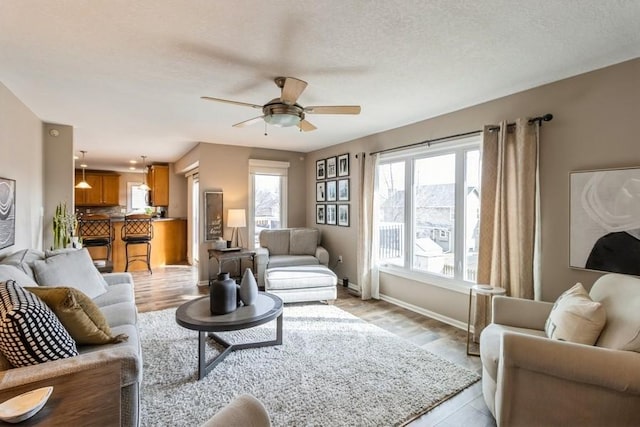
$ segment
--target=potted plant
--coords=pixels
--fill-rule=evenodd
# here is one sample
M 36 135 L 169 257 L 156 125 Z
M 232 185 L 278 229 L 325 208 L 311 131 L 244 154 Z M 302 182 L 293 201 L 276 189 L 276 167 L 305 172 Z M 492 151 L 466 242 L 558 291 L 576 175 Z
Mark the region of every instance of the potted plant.
M 68 212 L 66 205 L 67 204 L 62 202 L 57 205 L 53 219 L 53 249 L 60 249 L 68 247 L 72 244 L 72 247 L 80 247 L 81 243 L 76 234 L 77 227 L 78 223 L 77 216 Z

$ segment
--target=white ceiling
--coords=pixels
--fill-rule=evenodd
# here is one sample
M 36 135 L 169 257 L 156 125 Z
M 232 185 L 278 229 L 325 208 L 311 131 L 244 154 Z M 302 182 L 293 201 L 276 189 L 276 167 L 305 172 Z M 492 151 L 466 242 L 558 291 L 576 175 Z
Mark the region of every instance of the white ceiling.
M 584 72 L 640 56 L 640 1 L 564 0 L 373 0 L 277 0 L 212 1 L 208 0 L 0 0 L 0 81 L 45 122 L 73 125 L 76 150 L 86 150 L 89 167 L 126 164 L 128 160 L 146 154 L 151 161 L 176 161 L 199 141 L 307 152 L 414 122 Z M 280 94 L 272 79 L 279 75 L 297 77 L 310 83 L 298 102 L 303 105 L 362 105 L 360 116 L 308 115 L 307 119 L 319 128 L 315 132 L 301 133 L 295 128 L 269 128 L 265 137 L 263 123 L 240 129 L 230 125 L 261 114 L 257 109 L 200 100 L 202 94 L 262 105 Z

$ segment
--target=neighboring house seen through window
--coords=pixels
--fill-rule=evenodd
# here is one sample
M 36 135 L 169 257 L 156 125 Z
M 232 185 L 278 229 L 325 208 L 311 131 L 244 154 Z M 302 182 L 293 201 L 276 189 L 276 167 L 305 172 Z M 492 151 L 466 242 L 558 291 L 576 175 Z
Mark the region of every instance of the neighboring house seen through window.
M 427 147 L 396 152 L 381 155 L 376 177 L 377 186 L 376 203 L 378 210 L 378 257 L 381 265 L 438 277 L 438 282 L 457 281 L 475 282 L 477 265 L 480 198 L 480 136 Z

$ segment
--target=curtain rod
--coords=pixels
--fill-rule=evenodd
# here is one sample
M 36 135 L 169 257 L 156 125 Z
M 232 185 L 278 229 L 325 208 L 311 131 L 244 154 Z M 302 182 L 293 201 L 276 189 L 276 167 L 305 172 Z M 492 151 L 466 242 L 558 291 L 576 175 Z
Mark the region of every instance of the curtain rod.
M 370 153 L 370 154 L 375 154 L 389 152 L 409 148 L 426 144 L 429 146 L 432 144 L 445 142 L 449 140 L 481 133 L 484 131 L 482 129 L 473 131 L 461 133 L 419 142 L 377 151 Z M 551 121 L 553 118 L 553 114 L 548 113 L 541 116 L 535 117 L 528 120 L 528 124 L 537 123 L 541 125 L 543 121 Z M 495 131 L 500 129 L 500 125 L 489 127 L 489 131 Z M 508 123 L 507 126 L 514 126 L 516 123 Z

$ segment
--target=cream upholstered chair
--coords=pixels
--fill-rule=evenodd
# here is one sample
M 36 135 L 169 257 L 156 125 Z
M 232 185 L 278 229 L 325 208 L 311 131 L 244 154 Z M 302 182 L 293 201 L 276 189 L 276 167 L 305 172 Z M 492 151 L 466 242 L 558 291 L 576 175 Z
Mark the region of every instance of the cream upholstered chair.
M 544 326 L 554 304 L 507 297 L 494 297 L 493 302 L 493 322 L 481 333 L 480 350 L 483 370 L 482 381 L 484 399 L 496 419 L 498 426 L 573 426 L 640 426 L 640 278 L 617 274 L 606 274 L 595 282 L 589 294 L 593 300 L 601 302 L 605 309 L 607 320 L 595 346 L 579 344 L 546 338 Z
M 263 404 L 257 399 L 251 395 L 247 394 L 243 394 L 233 399 L 228 405 L 224 407 L 200 427 L 270 427 L 271 425 L 269 416 Z

